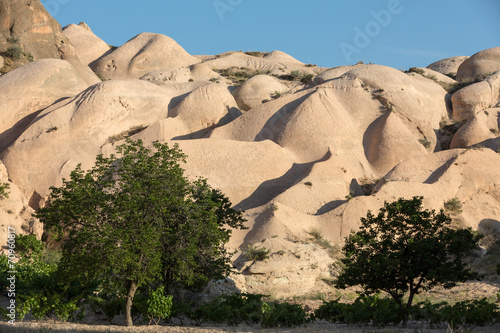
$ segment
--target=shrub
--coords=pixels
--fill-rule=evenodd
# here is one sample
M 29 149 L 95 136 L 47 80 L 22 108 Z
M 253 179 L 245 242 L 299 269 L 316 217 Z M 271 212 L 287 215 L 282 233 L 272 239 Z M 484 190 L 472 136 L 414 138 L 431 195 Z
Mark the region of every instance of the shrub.
M 300 305 L 296 304 L 283 303 L 273 302 L 264 302 L 262 305 L 262 315 L 261 326 L 262 328 L 285 327 L 292 327 L 301 326 L 309 322 L 311 319 Z
M 10 46 L 4 54 L 13 60 L 20 60 L 22 55 L 23 55 L 23 51 L 20 47 L 16 45 L 17 46 Z
M 10 189 L 10 185 L 7 183 L 0 183 L 0 200 L 10 197 L 9 196 L 10 191 L 9 193 L 7 190 Z
M 199 307 L 191 314 L 190 319 L 194 320 L 199 324 L 206 321 L 216 323 L 225 323 L 229 325 L 234 326 L 244 322 L 248 324 L 260 322 L 262 317 L 261 310 L 263 302 L 262 299 L 264 296 L 259 294 L 233 293 L 234 294 L 222 295 L 214 300 Z
M 444 207 L 444 209 L 448 212 L 453 215 L 457 215 L 461 213 L 462 213 L 462 204 L 460 200 L 456 197 L 455 197 L 445 202 Z
M 252 245 L 248 245 L 248 246 L 245 252 L 245 256 L 248 260 L 255 261 L 262 261 L 269 258 L 269 252 L 271 252 L 264 247 L 259 249 L 256 248 Z
M 173 297 L 171 295 L 165 296 L 164 293 L 164 287 L 162 286 L 157 289 L 149 294 L 145 304 L 147 305 L 142 314 L 144 318 L 148 318 L 150 324 L 152 320 L 156 325 L 162 319 L 167 319 L 170 317 L 172 309 L 172 301 Z
M 427 149 L 431 147 L 431 142 L 426 139 L 419 139 L 418 141 Z

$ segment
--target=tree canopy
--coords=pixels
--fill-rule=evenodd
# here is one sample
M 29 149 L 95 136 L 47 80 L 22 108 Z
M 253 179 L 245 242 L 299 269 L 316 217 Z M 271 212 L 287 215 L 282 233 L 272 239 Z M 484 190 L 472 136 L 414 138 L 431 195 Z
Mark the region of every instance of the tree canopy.
M 110 283 L 127 288 L 127 297 L 125 313 L 127 325 L 132 325 L 131 310 L 133 298 L 138 287 L 162 283 L 170 290 L 176 287 L 194 288 L 199 287 L 212 279 L 220 279 L 231 272 L 230 255 L 224 247 L 231 235 L 231 228 L 244 228 L 242 212 L 233 210 L 230 201 L 218 190 L 211 188 L 203 178 L 190 183 L 179 163 L 185 161 L 185 156 L 177 146 L 169 148 L 167 144 L 154 143 L 154 150 L 146 148 L 141 141 L 128 141 L 117 148 L 117 154 L 109 157 L 97 156 L 95 166 L 85 173 L 79 164 L 60 188 L 51 188 L 50 206 L 39 210 L 36 215 L 52 233 L 59 236 L 62 241 L 62 257 L 59 266 L 61 273 L 70 276 L 84 275 L 90 278 L 103 278 Z
M 450 227 L 451 220 L 442 210 L 438 213 L 422 209 L 422 197 L 415 197 L 410 200 L 400 199 L 392 203 L 386 203 L 377 216 L 368 211 L 367 217 L 361 219 L 361 227 L 347 238 L 343 250 L 345 257 L 341 260 L 344 266 L 335 284 L 339 288 L 360 285 L 367 295 L 383 291 L 391 295 L 399 306 L 404 326 L 408 317 L 408 312 L 415 294 L 439 285 L 450 288 L 461 282 L 479 278 L 478 274 L 470 270 L 462 260 L 476 247 L 480 236 L 474 236 L 469 229 L 454 229 Z M 403 298 L 407 293 L 408 297 L 406 304 L 403 303 Z

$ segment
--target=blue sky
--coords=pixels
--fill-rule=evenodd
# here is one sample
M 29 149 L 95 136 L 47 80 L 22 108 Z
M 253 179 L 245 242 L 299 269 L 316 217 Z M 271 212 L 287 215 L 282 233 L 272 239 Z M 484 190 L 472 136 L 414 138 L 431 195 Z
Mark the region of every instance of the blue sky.
M 216 54 L 234 50 L 253 51 L 266 51 L 281 50 L 304 62 L 329 67 L 351 64 L 361 61 L 385 65 L 400 69 L 407 69 L 414 66 L 423 67 L 442 58 L 463 55 L 469 56 L 483 49 L 500 46 L 500 0 L 302 0 L 129 0 L 40 0 L 62 26 L 72 23 L 86 22 L 96 34 L 109 44 L 119 46 L 141 32 L 151 32 L 164 34 L 174 39 L 191 54 Z

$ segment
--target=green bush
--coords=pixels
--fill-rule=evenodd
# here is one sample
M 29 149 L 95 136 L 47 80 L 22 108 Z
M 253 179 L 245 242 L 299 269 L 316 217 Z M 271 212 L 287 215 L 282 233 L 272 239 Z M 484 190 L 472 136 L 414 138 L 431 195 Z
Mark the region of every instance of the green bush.
M 261 328 L 288 327 L 294 327 L 301 326 L 311 321 L 310 317 L 300 305 L 296 304 L 283 303 L 273 302 L 264 302 L 262 305 L 262 311 Z
M 150 322 L 154 321 L 156 325 L 162 319 L 166 320 L 170 317 L 172 309 L 172 301 L 173 297 L 171 295 L 165 296 L 164 293 L 164 287 L 162 286 L 157 289 L 149 294 L 146 303 L 146 309 L 142 314 L 144 318 L 148 318 Z
M 234 293 L 235 294 L 222 295 L 214 300 L 199 307 L 193 312 L 190 318 L 194 320 L 199 324 L 206 321 L 220 324 L 225 323 L 232 326 L 237 325 L 244 322 L 248 324 L 261 322 L 261 312 L 263 295 L 258 294 Z
M 13 60 L 20 60 L 22 55 L 23 55 L 23 51 L 19 46 L 15 45 L 16 46 L 10 46 L 4 54 Z
M 360 296 L 351 304 L 339 303 L 339 300 L 324 302 L 314 313 L 315 318 L 325 320 L 334 323 L 340 323 L 352 325 L 366 325 L 371 324 L 382 327 L 392 324 L 397 325 L 402 321 L 397 304 L 391 298 L 380 298 L 378 294 L 373 296 Z
M 256 248 L 252 245 L 248 245 L 248 246 L 245 252 L 245 256 L 247 260 L 256 261 L 262 261 L 269 258 L 269 252 L 271 252 L 264 247 L 259 249 Z

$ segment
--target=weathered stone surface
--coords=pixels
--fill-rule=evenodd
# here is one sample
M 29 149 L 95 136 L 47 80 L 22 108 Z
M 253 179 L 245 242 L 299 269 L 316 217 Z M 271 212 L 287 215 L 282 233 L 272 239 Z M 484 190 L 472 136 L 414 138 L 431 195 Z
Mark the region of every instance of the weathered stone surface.
M 481 80 L 485 77 L 495 72 L 500 71 L 500 47 L 496 47 L 481 51 L 475 54 L 463 62 L 460 66 L 457 71 L 457 80 L 461 82 L 468 82 L 472 81 Z
M 500 101 L 500 71 L 491 75 L 483 81 L 469 85 L 461 89 L 452 95 L 451 100 L 453 108 L 453 118 L 456 120 L 461 120 L 470 119 L 478 112 L 488 108 L 496 106 Z
M 457 57 L 452 57 L 440 60 L 433 63 L 427 66 L 427 68 L 435 71 L 445 75 L 452 74 L 452 75 L 456 75 L 459 67 L 465 60 L 469 58 L 470 57 L 464 56 L 455 56 Z
M 54 59 L 43 59 L 26 65 L 10 72 L 0 77 L 0 152 L 12 143 L 25 129 L 34 118 L 39 111 L 57 101 L 66 98 L 74 96 L 89 86 L 71 64 L 67 61 Z
M 201 61 L 190 55 L 178 44 L 172 39 L 164 35 L 149 33 L 142 33 L 128 41 L 128 42 L 91 63 L 90 66 L 94 71 L 107 79 L 138 79 L 147 74 L 156 70 L 171 68 L 172 69 L 189 66 Z
M 35 60 L 45 58 L 59 58 L 58 47 L 63 44 L 70 43 L 68 39 L 62 35 L 62 30 L 60 25 L 45 9 L 39 0 L 4 0 L 0 2 L 0 52 L 6 50 L 11 45 L 16 43 L 11 42 L 17 39 L 19 44 L 25 52 L 31 53 Z
M 63 35 L 69 39 L 75 50 L 75 52 L 84 65 L 88 65 L 92 62 L 100 57 L 110 50 L 110 47 L 101 39 L 95 35 L 87 24 L 83 22 L 77 25 L 71 24 L 63 28 Z
M 263 101 L 269 101 L 281 94 L 286 92 L 289 89 L 276 79 L 267 75 L 258 75 L 251 78 L 245 82 L 235 91 L 234 95 L 237 103 L 240 108 L 247 111 L 263 103 Z
M 6 248 L 9 232 L 10 231 L 17 236 L 20 235 L 35 234 L 39 240 L 43 231 L 43 225 L 36 219 L 32 217 L 34 210 L 29 206 L 26 198 L 21 192 L 17 186 L 9 181 L 5 167 L 0 161 L 0 184 L 6 183 L 11 187 L 7 190 L 8 194 L 7 198 L 0 199 L 0 254 L 6 254 Z

